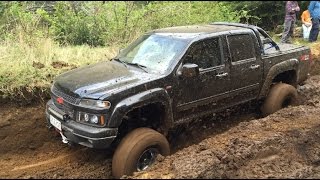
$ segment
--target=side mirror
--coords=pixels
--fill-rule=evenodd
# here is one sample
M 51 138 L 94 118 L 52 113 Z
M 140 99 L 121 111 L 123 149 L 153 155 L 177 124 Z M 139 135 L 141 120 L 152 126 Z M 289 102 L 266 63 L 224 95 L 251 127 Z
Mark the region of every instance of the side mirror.
M 184 64 L 182 67 L 182 76 L 185 77 L 194 77 L 199 75 L 199 69 L 198 65 L 194 64 Z
M 264 44 L 268 44 L 273 42 L 270 38 L 266 38 L 262 40 L 263 45 Z
M 272 44 L 272 48 L 273 47 L 277 50 L 279 51 L 280 49 L 278 45 L 271 39 L 270 38 L 266 38 L 262 40 L 263 45 L 266 44 Z

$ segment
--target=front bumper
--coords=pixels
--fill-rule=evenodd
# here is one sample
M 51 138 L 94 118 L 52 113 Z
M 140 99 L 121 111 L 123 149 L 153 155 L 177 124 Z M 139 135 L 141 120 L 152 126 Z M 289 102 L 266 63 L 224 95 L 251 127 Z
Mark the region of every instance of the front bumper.
M 58 109 L 51 100 L 48 100 L 46 108 L 46 118 L 49 128 L 54 128 L 50 122 L 50 116 L 52 116 L 56 119 L 61 122 L 61 132 L 66 138 L 66 140 L 75 143 L 88 147 L 101 149 L 108 148 L 116 137 L 118 132 L 118 128 L 93 127 L 93 126 L 83 124 L 76 122 L 73 120 L 66 120 L 62 118 L 65 114 L 62 110 Z

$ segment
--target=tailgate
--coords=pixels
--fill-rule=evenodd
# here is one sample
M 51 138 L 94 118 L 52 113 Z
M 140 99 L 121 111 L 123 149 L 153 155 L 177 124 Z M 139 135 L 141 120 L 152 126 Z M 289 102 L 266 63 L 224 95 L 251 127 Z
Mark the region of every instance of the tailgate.
M 308 47 L 308 49 L 304 49 L 300 55 L 299 56 L 299 68 L 298 73 L 299 71 L 298 78 L 298 83 L 300 83 L 304 81 L 308 78 L 311 68 L 312 62 L 311 50 Z

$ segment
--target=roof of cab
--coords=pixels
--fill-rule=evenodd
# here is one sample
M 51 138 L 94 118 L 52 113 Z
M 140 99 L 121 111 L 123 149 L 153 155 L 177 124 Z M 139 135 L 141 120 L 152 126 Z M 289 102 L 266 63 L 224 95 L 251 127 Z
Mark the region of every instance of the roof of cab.
M 180 26 L 164 28 L 154 30 L 149 32 L 150 33 L 196 33 L 200 35 L 201 34 L 215 33 L 233 30 L 244 30 L 249 28 L 241 27 L 226 25 L 217 25 L 213 24 L 215 25 L 198 25 L 184 26 Z

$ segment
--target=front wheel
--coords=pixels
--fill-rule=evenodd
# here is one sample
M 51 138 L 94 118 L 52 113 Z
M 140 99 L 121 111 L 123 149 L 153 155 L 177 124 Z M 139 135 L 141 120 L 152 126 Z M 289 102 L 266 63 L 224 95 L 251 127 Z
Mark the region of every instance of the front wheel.
M 119 178 L 125 175 L 132 175 L 133 172 L 138 171 L 142 171 L 148 169 L 155 161 L 158 154 L 165 156 L 170 155 L 170 149 L 169 144 L 167 140 L 163 135 L 156 131 L 152 129 L 148 128 L 137 128 L 131 132 L 126 135 L 120 143 L 115 152 L 113 157 L 112 164 L 112 173 L 115 178 Z
M 296 88 L 295 88 L 291 85 L 284 83 L 278 83 L 272 87 L 261 108 L 262 115 L 265 117 L 277 111 L 290 105 L 292 105 L 296 103 L 298 98 L 298 94 Z

